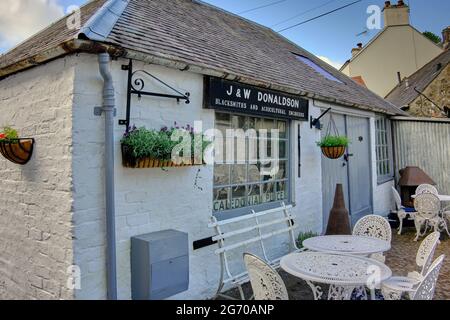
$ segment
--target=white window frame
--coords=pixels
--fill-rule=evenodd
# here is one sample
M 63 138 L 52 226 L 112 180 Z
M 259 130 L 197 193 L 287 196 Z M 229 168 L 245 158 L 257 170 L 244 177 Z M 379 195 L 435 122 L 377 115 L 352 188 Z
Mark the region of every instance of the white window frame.
M 231 209 L 223 211 L 214 211 L 214 206 L 212 209 L 212 214 L 220 221 L 234 218 L 252 213 L 252 210 L 258 212 L 272 209 L 280 206 L 283 201 L 287 205 L 292 204 L 292 174 L 291 165 L 292 161 L 291 156 L 291 144 L 292 140 L 291 133 L 291 120 L 287 119 L 263 116 L 243 114 L 226 112 L 227 111 L 215 111 L 215 127 L 216 129 L 217 114 L 228 114 L 231 116 L 237 116 L 246 117 L 246 119 L 253 118 L 264 119 L 276 121 L 282 121 L 286 123 L 286 138 L 280 138 L 280 140 L 286 141 L 286 157 L 279 161 L 286 161 L 286 177 L 283 179 L 276 179 L 266 183 L 267 184 L 273 183 L 275 185 L 280 182 L 284 182 L 286 186 L 286 190 L 287 194 L 286 199 L 255 205 L 251 205 L 235 209 Z M 245 183 L 232 184 L 230 172 L 230 184 L 220 185 L 215 185 L 213 181 L 213 195 L 212 200 L 214 205 L 215 190 L 221 188 L 244 186 L 259 185 L 266 184 L 261 181 L 258 183 L 251 183 L 248 179 L 248 167 L 246 171 L 247 178 Z M 248 149 L 248 143 L 246 143 L 246 149 Z M 247 161 L 247 166 L 250 164 Z M 229 198 L 233 196 L 230 194 Z
M 375 141 L 376 157 L 377 179 L 377 184 L 382 184 L 391 180 L 394 178 L 393 161 L 392 135 L 391 128 L 391 123 L 389 119 L 385 116 L 377 115 L 375 119 Z

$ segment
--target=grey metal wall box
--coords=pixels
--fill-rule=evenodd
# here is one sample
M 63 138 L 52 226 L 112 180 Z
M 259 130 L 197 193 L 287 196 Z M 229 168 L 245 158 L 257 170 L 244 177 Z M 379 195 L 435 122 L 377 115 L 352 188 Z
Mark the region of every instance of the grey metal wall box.
M 131 270 L 132 300 L 157 300 L 164 299 L 187 290 L 189 285 L 189 261 L 188 234 L 174 230 L 165 230 L 131 238 Z

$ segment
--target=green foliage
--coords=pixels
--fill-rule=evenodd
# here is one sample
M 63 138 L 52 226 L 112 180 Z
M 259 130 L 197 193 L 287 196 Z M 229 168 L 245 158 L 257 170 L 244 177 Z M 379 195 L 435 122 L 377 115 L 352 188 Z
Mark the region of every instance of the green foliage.
M 134 127 L 132 130 L 125 134 L 121 141 L 122 144 L 130 148 L 133 156 L 136 158 L 147 158 L 145 157 L 161 160 L 171 160 L 173 149 L 182 142 L 186 135 L 189 135 L 191 142 L 191 155 L 194 156 L 195 142 L 194 138 L 198 138 L 202 143 L 201 147 L 203 152 L 209 144 L 210 142 L 205 140 L 201 134 L 195 134 L 190 126 L 186 128 L 174 128 L 170 129 L 164 128 L 159 131 L 152 129 L 147 129 L 144 127 L 138 128 Z M 172 141 L 172 135 L 179 129 L 184 129 L 178 140 Z M 179 156 L 183 156 L 182 152 Z
M 438 44 L 442 42 L 442 39 L 437 35 L 432 32 L 428 31 L 424 31 L 426 32 L 423 32 L 423 35 L 435 43 Z
M 8 126 L 7 126 L 3 128 L 3 132 L 0 133 L 0 140 L 17 139 L 18 139 L 18 132 L 14 129 Z
M 336 147 L 341 146 L 348 147 L 348 146 L 350 142 L 349 138 L 345 136 L 324 136 L 321 141 L 317 142 L 318 147 Z
M 297 239 L 297 244 L 298 248 L 303 248 L 303 244 L 302 246 L 303 241 L 304 241 L 310 238 L 317 237 L 318 235 L 318 234 L 311 231 L 307 231 L 309 232 L 300 232 Z

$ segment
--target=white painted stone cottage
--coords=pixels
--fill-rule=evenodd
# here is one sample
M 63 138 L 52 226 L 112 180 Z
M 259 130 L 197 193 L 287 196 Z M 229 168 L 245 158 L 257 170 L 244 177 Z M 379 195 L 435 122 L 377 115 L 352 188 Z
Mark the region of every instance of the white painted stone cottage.
M 122 166 L 120 140 L 126 128 L 118 122 L 126 118 L 128 72 L 123 68 L 133 61 L 133 70 L 144 70 L 182 93 L 190 92 L 190 104 L 160 97 L 131 95 L 130 124 L 158 129 L 177 122 L 183 125 L 201 120 L 205 129 L 254 121 L 285 129 L 284 173 L 266 189 L 279 190 L 265 205 L 274 205 L 282 200 L 292 204 L 298 231 L 322 232 L 326 225 L 336 183 L 343 183 L 348 206 L 353 220 L 370 213 L 386 215 L 391 207 L 390 191 L 393 175 L 389 117 L 401 111 L 296 45 L 267 28 L 196 0 L 110 0 L 90 1 L 81 9 L 81 28 L 68 28 L 67 17 L 55 23 L 0 57 L 0 126 L 8 125 L 18 129 L 21 136 L 35 138 L 34 155 L 26 165 L 20 166 L 0 157 L 0 299 L 102 299 L 115 296 L 108 284 L 107 270 L 116 255 L 118 299 L 131 299 L 130 237 L 173 228 L 188 234 L 189 256 L 189 288 L 171 299 L 200 299 L 214 296 L 219 276 L 219 262 L 214 245 L 194 249 L 194 242 L 211 237 L 214 231 L 207 227 L 212 215 L 225 219 L 264 208 L 259 202 L 231 207 L 235 190 L 252 184 L 242 179 L 228 189 L 216 184 L 225 169 L 210 165 L 194 167 L 159 169 L 130 169 Z M 244 108 L 237 111 L 215 109 L 205 95 L 207 84 L 220 78 L 235 84 L 308 102 L 302 121 L 297 117 L 250 114 Z M 316 118 L 330 107 L 340 133 L 349 135 L 352 140 L 346 161 L 325 159 L 316 145 L 324 131 L 310 126 L 309 116 Z M 103 106 L 108 110 L 116 109 L 117 114 L 111 122 L 114 133 L 105 137 L 105 112 L 100 116 L 94 114 L 94 108 Z M 146 78 L 144 90 L 168 94 L 174 93 L 160 83 Z M 69 270 L 74 264 L 80 268 L 81 288 L 71 288 Z M 114 153 L 109 157 L 104 149 L 109 137 L 113 139 Z M 111 248 L 111 218 L 115 225 L 115 238 Z M 266 187 L 261 181 L 253 183 L 260 191 Z M 106 172 L 114 158 L 113 176 Z M 108 193 L 105 186 L 114 184 L 114 193 Z M 219 205 L 225 189 L 226 206 Z M 327 126 L 329 114 L 321 121 Z M 113 213 L 107 221 L 105 212 Z

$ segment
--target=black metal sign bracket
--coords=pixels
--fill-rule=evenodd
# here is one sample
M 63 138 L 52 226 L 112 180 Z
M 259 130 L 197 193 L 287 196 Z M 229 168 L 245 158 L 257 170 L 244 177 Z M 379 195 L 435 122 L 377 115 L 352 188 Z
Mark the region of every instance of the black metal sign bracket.
M 168 84 L 161 80 L 155 76 L 144 70 L 139 70 L 133 71 L 133 63 L 131 58 L 128 65 L 122 65 L 122 71 L 128 71 L 127 96 L 126 115 L 126 119 L 119 120 L 119 125 L 125 125 L 127 132 L 130 126 L 131 102 L 131 96 L 136 94 L 140 100 L 144 96 L 149 96 L 165 98 L 176 99 L 178 103 L 182 100 L 184 100 L 186 104 L 190 104 L 190 93 L 188 92 L 184 94 L 174 88 Z M 143 74 L 147 76 L 161 84 L 165 87 L 176 93 L 177 94 L 167 94 L 145 91 L 144 92 L 145 84 L 145 80 L 141 77 L 137 77 L 137 74 Z
M 312 129 L 314 126 L 317 129 L 321 130 L 321 126 L 320 119 L 322 119 L 327 113 L 331 111 L 332 108 L 330 108 L 323 112 L 320 117 L 316 119 L 311 116 L 310 119 L 310 128 Z

